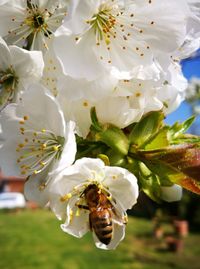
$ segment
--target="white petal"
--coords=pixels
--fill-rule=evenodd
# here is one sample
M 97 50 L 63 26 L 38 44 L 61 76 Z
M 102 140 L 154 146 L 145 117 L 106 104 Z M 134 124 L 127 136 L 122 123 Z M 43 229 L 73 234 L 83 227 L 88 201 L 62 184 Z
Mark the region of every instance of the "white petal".
M 79 136 L 84 137 L 86 137 L 90 130 L 91 123 L 90 110 L 93 105 L 94 107 L 93 103 L 86 99 L 82 99 L 82 98 L 76 101 L 69 101 L 71 100 L 63 97 L 66 95 L 62 95 L 63 91 L 60 91 L 61 94 L 59 94 L 58 99 L 61 106 L 64 112 L 65 118 L 68 121 L 74 121 L 76 124 L 76 132 Z
M 9 49 L 4 40 L 0 37 L 0 70 L 5 71 L 6 71 L 6 69 L 10 67 L 11 63 L 11 57 Z
M 23 113 L 27 113 L 34 128 L 39 130 L 46 129 L 52 131 L 56 135 L 64 137 L 65 133 L 65 122 L 63 114 L 57 102 L 53 96 L 40 84 L 32 84 L 24 93 L 21 97 L 22 101 L 17 110 L 17 113 L 21 115 L 27 115 Z M 48 113 L 43 113 L 46 111 Z
M 112 195 L 115 200 L 119 203 L 124 211 L 125 211 L 132 208 L 134 204 L 136 204 L 139 193 L 137 181 L 136 177 L 131 173 L 127 170 L 122 168 L 116 167 L 105 167 L 105 179 L 103 182 L 104 185 L 108 187 L 109 191 Z
M 44 64 L 42 54 L 40 51 L 28 51 L 20 48 L 16 46 L 10 46 L 10 51 L 12 58 L 13 65 L 16 73 L 19 78 L 24 80 L 23 81 L 24 83 L 28 80 L 30 84 L 30 81 L 34 83 L 36 79 L 37 80 L 41 79 L 43 71 Z
M 33 176 L 28 177 L 28 179 L 25 183 L 24 188 L 24 194 L 27 200 L 33 201 L 37 203 L 41 206 L 43 207 L 44 206 L 48 203 L 49 199 L 49 194 L 47 185 L 45 188 L 45 184 L 48 179 L 48 170 L 46 169 L 40 173 L 36 175 L 31 175 Z
M 134 122 L 136 122 L 140 119 L 142 115 L 142 111 L 136 108 L 131 108 L 129 102 L 126 97 L 117 97 L 113 98 L 111 97 L 107 97 L 109 98 L 105 98 L 100 101 L 95 105 L 98 119 L 102 123 L 110 123 L 115 125 L 119 127 L 119 128 L 123 128 Z
M 73 36 L 61 35 L 56 37 L 54 41 L 54 46 L 55 52 L 57 56 L 63 67 L 64 72 L 74 78 L 86 78 L 91 80 L 96 78 L 103 72 L 103 68 L 100 62 L 97 61 L 93 51 L 91 48 L 90 39 L 88 38 L 86 43 L 84 42 L 80 42 L 76 44 L 75 40 L 76 36 L 72 35 Z M 83 53 L 84 50 L 84 55 Z
M 16 150 L 18 143 L 17 144 L 19 137 L 17 136 L 15 137 L 14 137 L 12 141 L 5 141 L 5 139 L 2 141 L 1 142 L 0 152 L 1 168 L 3 172 L 6 176 L 22 176 L 20 172 L 20 168 L 18 164 L 17 163 L 18 156 Z M 17 130 L 13 130 L 14 133 Z
M 74 162 L 76 153 L 76 141 L 74 131 L 75 126 L 74 122 L 69 122 L 66 128 L 66 132 L 65 137 L 64 135 L 66 141 L 65 142 L 64 148 L 61 155 L 60 159 L 56 166 L 54 168 L 51 174 L 52 175 L 57 173 L 70 165 Z
M 189 9 L 188 9 L 185 1 L 180 0 L 176 1 L 170 0 L 163 2 L 156 0 L 152 1 L 149 5 L 145 0 L 136 0 L 133 4 L 135 23 L 138 28 L 143 30 L 142 34 L 136 33 L 136 38 L 148 41 L 148 42 L 149 46 L 162 51 L 173 51 L 180 46 L 183 42 L 186 32 L 186 20 L 189 15 Z
M 79 238 L 83 236 L 89 229 L 89 211 L 81 209 L 77 209 L 79 208 L 75 205 L 76 201 L 76 197 L 75 199 L 71 199 L 67 207 L 67 218 L 66 223 L 61 225 L 61 227 L 63 231 L 72 235 Z
M 85 183 L 85 182 L 89 182 L 93 180 L 95 181 L 99 181 L 102 179 L 98 179 L 102 176 L 102 170 L 104 167 L 104 163 L 99 159 L 85 158 L 83 158 L 76 161 L 75 164 L 67 168 L 66 168 L 56 176 L 53 183 L 51 188 L 51 192 L 60 195 L 60 197 L 72 192 L 74 188 Z

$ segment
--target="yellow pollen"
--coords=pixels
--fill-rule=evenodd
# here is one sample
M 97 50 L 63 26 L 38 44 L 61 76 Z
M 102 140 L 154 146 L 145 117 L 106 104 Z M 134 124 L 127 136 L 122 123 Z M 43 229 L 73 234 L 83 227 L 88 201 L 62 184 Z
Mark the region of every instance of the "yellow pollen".
M 47 184 L 43 183 L 39 186 L 39 190 L 42 191 L 45 189 L 46 185 Z
M 72 196 L 72 195 L 73 194 L 69 193 L 65 195 L 60 198 L 60 200 L 61 202 L 65 202 L 69 200 Z
M 108 195 L 107 198 L 110 202 L 112 200 L 112 196 L 110 195 Z
M 45 165 L 45 163 L 44 162 L 40 162 L 40 165 L 44 167 Z
M 84 103 L 83 101 L 83 106 L 87 107 L 88 106 L 88 102 L 86 100 Z
M 19 144 L 18 146 L 21 148 L 25 147 L 24 146 L 24 144 Z
M 139 92 L 135 94 L 136 97 L 140 97 L 141 96 L 141 92 L 140 94 Z
M 45 133 L 47 131 L 44 129 L 42 129 L 42 132 Z
M 22 120 L 18 122 L 20 123 L 18 124 L 22 124 L 26 123 Z
M 128 222 L 128 217 L 126 216 L 124 216 L 123 219 L 124 224 L 127 224 Z
M 73 217 L 73 212 L 71 208 L 70 210 L 70 214 L 69 212 L 70 218 L 70 223 L 72 221 Z
M 28 120 L 28 116 L 24 116 L 24 119 L 25 121 Z
M 81 209 L 77 208 L 75 216 L 78 217 L 80 216 L 80 210 Z
M 56 151 L 60 150 L 59 149 L 59 146 L 53 146 L 53 150 Z

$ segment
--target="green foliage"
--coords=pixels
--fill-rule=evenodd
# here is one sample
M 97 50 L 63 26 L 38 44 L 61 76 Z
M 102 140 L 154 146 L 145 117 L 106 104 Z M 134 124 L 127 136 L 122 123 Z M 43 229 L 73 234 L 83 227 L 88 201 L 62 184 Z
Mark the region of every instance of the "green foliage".
M 183 134 L 187 131 L 194 121 L 195 120 L 195 116 L 193 116 L 191 117 L 182 123 L 179 123 L 177 121 L 174 125 L 169 128 L 169 134 L 168 132 L 169 138 L 169 139 L 171 142 L 171 143 L 180 137 L 184 137 L 181 135 Z
M 148 145 L 149 139 L 151 139 L 154 134 L 156 134 L 162 125 L 163 124 L 164 114 L 161 112 L 151 112 L 144 116 L 141 121 L 138 122 L 133 128 L 130 134 L 129 138 L 132 143 L 140 148 L 144 148 L 147 143 Z
M 194 121 L 194 117 L 192 117 L 182 123 L 176 123 L 171 127 L 164 124 L 164 115 L 162 111 L 155 111 L 147 114 L 138 122 L 131 125 L 124 129 L 121 129 L 111 124 L 100 124 L 96 114 L 95 108 L 91 108 L 91 121 L 92 119 L 91 132 L 85 140 L 77 137 L 78 151 L 77 159 L 84 156 L 95 158 L 102 156 L 107 165 L 119 166 L 127 169 L 137 177 L 140 188 L 153 200 L 157 202 L 161 202 L 161 186 L 171 186 L 174 184 L 178 184 L 187 189 L 200 195 L 200 137 L 185 133 Z
M 91 118 L 92 122 L 91 131 L 91 138 L 93 137 L 94 140 L 103 142 L 109 147 L 118 153 L 125 155 L 129 154 L 128 153 L 129 147 L 129 140 L 121 129 L 113 125 L 109 124 L 104 125 L 104 126 L 99 123 L 97 117 L 96 113 L 95 108 L 91 108 Z

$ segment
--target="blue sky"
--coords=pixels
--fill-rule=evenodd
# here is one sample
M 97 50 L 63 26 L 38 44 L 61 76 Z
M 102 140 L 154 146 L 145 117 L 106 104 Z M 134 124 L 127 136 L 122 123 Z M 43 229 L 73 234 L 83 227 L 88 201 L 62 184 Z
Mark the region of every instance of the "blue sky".
M 188 80 L 192 78 L 193 77 L 200 77 L 200 52 L 199 55 L 197 57 L 185 60 L 182 63 L 182 68 L 184 75 Z M 191 113 L 191 109 L 189 105 L 185 102 L 183 102 L 179 108 L 174 112 L 167 116 L 166 120 L 167 124 L 172 124 L 176 121 L 183 121 L 189 117 L 190 117 Z

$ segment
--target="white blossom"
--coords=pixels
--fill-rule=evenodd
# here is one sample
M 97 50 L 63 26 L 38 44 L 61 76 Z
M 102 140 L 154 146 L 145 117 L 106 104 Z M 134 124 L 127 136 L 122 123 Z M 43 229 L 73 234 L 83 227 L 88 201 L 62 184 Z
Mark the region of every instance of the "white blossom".
M 41 82 L 47 89 L 49 89 L 54 96 L 57 96 L 59 91 L 59 87 L 58 83 L 62 78 L 64 76 L 61 64 L 60 63 L 56 57 L 54 51 L 52 47 L 52 42 L 49 42 L 49 44 L 48 51 L 45 53 L 44 58 L 44 62 L 45 68 L 44 66 L 43 76 Z
M 9 102 L 16 102 L 20 93 L 24 91 L 25 88 L 33 82 L 41 80 L 44 65 L 42 55 L 42 53 L 38 51 L 33 51 L 29 52 L 16 46 L 7 46 L 4 40 L 0 37 L 0 109 L 4 108 Z
M 142 79 L 118 80 L 114 73 L 101 76 L 98 79 L 89 81 L 85 79 L 74 79 L 68 76 L 63 76 L 58 82 L 59 93 L 57 97 L 64 112 L 66 120 L 72 120 L 76 122 L 76 131 L 79 136 L 86 137 L 90 130 L 91 122 L 90 111 L 92 107 L 96 107 L 97 116 L 101 124 L 114 124 L 120 128 L 124 128 L 131 124 L 140 120 L 142 116 L 151 111 L 163 110 L 165 114 L 167 114 L 177 108 L 185 96 L 185 91 L 187 87 L 187 83 L 181 72 L 179 63 L 168 63 L 166 72 L 160 72 L 160 77 L 152 79 Z
M 84 158 L 79 160 L 72 166 L 62 171 L 54 180 L 49 188 L 50 198 L 50 206 L 59 219 L 66 219 L 64 224 L 61 225 L 62 230 L 77 237 L 82 237 L 90 229 L 89 224 L 91 209 L 86 209 L 88 205 L 84 192 L 89 186 L 96 186 L 100 194 L 101 193 L 106 197 L 107 201 L 106 205 L 113 223 L 112 230 L 112 236 L 110 244 L 103 244 L 95 233 L 94 227 L 92 228 L 96 246 L 100 248 L 109 249 L 114 249 L 124 237 L 125 229 L 125 223 L 127 218 L 126 214 L 126 210 L 131 208 L 136 203 L 138 195 L 138 188 L 137 181 L 133 174 L 122 168 L 105 166 L 101 160 L 97 159 Z M 92 210 L 103 210 L 101 203 L 99 200 L 98 208 Z M 85 209 L 81 207 L 86 206 Z
M 135 1 L 117 0 L 112 1 L 110 0 L 78 0 L 68 3 L 73 6 L 69 9 L 69 15 L 67 16 L 63 26 L 56 31 L 55 47 L 56 53 L 63 65 L 65 73 L 77 78 L 83 78 L 94 79 L 104 69 L 110 69 L 115 68 L 128 76 L 132 73 L 144 66 L 150 66 L 154 64 L 154 51 L 161 51 L 164 53 L 171 52 L 180 47 L 185 37 L 186 31 L 186 21 L 189 15 L 189 10 L 185 1 L 181 0 L 177 1 L 168 1 L 162 2 L 158 0 L 151 1 L 139 0 Z M 63 27 L 69 30 L 64 32 Z
M 25 176 L 30 178 L 26 183 L 25 192 L 28 199 L 30 191 L 32 197 L 35 190 L 27 186 L 37 185 L 42 191 L 50 179 L 52 174 L 56 173 L 69 165 L 73 163 L 76 151 L 76 146 L 74 132 L 74 123 L 70 123 L 66 124 L 63 114 L 56 100 L 49 94 L 45 88 L 38 84 L 34 84 L 22 94 L 20 103 L 8 105 L 3 111 L 0 118 L 0 122 L 2 129 L 3 142 L 0 151 L 1 167 L 4 174 L 6 175 Z M 41 199 L 36 197 L 34 200 Z
M 191 13 L 190 17 L 187 23 L 187 33 L 184 41 L 180 48 L 174 53 L 174 56 L 179 59 L 182 59 L 187 58 L 193 55 L 197 49 L 198 50 L 200 47 L 200 26 L 199 28 L 200 20 L 200 4 L 198 0 L 187 0 L 188 5 Z
M 15 44 L 21 46 L 23 46 L 31 50 L 45 50 L 48 46 L 48 41 L 54 33 L 57 28 L 61 25 L 63 19 L 66 14 L 67 2 L 60 0 L 55 1 L 51 0 L 50 1 L 44 0 L 11 0 L 2 5 L 0 11 L 0 35 L 5 39 L 7 43 L 11 45 Z

